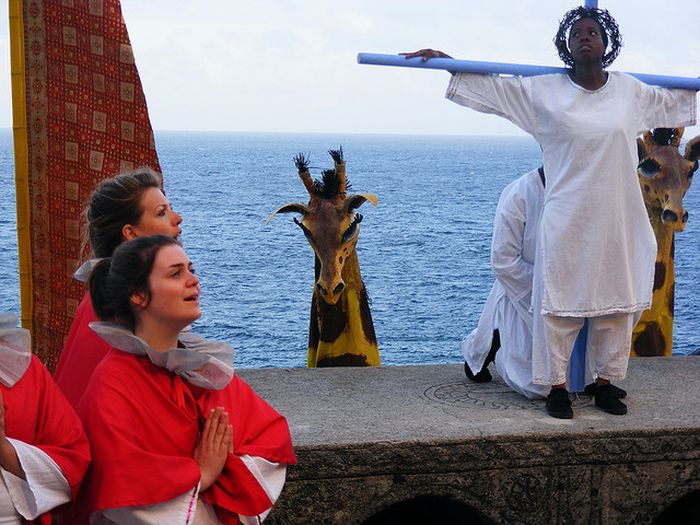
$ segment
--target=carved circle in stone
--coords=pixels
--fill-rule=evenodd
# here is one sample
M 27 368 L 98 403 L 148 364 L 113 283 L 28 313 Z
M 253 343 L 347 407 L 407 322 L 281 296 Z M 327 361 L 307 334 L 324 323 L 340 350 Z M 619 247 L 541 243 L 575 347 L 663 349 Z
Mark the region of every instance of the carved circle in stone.
M 513 391 L 507 386 L 501 383 L 477 384 L 472 384 L 460 381 L 436 385 L 430 387 L 424 391 L 424 397 L 431 401 L 454 406 L 468 406 L 474 408 L 480 408 L 492 410 L 542 410 L 543 400 L 530 400 Z M 587 396 L 574 396 L 571 401 L 574 408 L 588 405 L 592 403 L 592 399 Z

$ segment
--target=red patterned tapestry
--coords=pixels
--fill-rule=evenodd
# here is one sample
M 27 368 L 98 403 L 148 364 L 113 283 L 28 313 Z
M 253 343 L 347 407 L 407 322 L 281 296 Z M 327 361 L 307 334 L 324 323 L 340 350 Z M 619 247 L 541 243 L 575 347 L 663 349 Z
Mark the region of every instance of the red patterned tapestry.
M 149 166 L 160 172 L 144 95 L 118 0 L 26 0 L 23 5 L 27 132 L 28 136 L 32 287 L 32 323 L 34 350 L 51 371 L 56 365 L 75 310 L 85 291 L 84 286 L 71 278 L 81 259 L 82 231 L 82 214 L 88 197 L 99 181 L 138 166 Z

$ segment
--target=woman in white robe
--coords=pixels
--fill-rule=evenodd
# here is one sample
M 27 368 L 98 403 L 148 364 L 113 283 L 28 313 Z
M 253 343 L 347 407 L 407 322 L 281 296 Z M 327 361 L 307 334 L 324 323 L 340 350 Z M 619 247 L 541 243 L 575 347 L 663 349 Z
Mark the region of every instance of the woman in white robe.
M 629 355 L 629 345 L 634 322 L 641 311 L 649 307 L 651 301 L 656 243 L 645 209 L 636 173 L 637 157 L 636 138 L 642 131 L 658 127 L 681 127 L 696 124 L 696 92 L 650 87 L 623 73 L 605 71 L 621 48 L 618 26 L 606 10 L 581 7 L 566 13 L 555 40 L 561 57 L 571 68 L 570 73 L 527 77 L 509 77 L 462 73 L 453 75 L 446 93 L 448 99 L 478 111 L 502 116 L 533 136 L 542 147 L 547 183 L 534 271 L 533 306 L 543 314 L 533 326 L 534 382 L 552 387 L 547 400 L 547 413 L 556 418 L 573 418 L 565 380 L 572 345 L 586 317 L 590 321 L 587 351 L 596 376 L 595 403 L 606 412 L 622 416 L 628 409 L 613 393 L 609 382 L 625 378 Z M 429 48 L 405 56 L 426 58 L 449 56 Z

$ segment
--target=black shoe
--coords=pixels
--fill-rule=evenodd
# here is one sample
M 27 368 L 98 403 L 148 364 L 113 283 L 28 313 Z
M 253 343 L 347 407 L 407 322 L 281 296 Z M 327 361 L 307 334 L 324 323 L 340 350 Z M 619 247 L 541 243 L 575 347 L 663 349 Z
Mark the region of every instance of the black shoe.
M 609 385 L 612 387 L 611 391 L 613 396 L 619 399 L 623 399 L 627 396 L 627 392 L 623 389 L 611 384 Z M 584 394 L 592 397 L 595 395 L 595 391 L 597 387 L 595 382 L 588 385 L 584 388 Z
M 625 415 L 627 412 L 627 406 L 615 395 L 614 386 L 610 384 L 597 387 L 595 390 L 595 405 L 597 406 L 607 413 L 615 415 Z
M 466 362 L 465 363 L 464 367 L 467 378 L 474 382 L 483 383 L 489 382 L 492 380 L 492 376 L 488 368 L 489 364 L 495 362 L 495 357 L 496 353 L 500 348 L 500 334 L 497 328 L 493 332 L 492 345 L 481 369 L 478 373 L 474 374 L 471 370 Z
M 465 361 L 464 366 L 465 375 L 472 381 L 479 383 L 484 383 L 492 381 L 492 376 L 488 368 L 488 362 L 486 362 L 480 371 L 476 374 L 473 373 Z
M 568 391 L 564 388 L 557 388 L 551 390 L 546 400 L 546 407 L 548 415 L 555 418 L 564 419 L 569 419 L 573 418 L 573 411 L 571 406 L 571 402 Z

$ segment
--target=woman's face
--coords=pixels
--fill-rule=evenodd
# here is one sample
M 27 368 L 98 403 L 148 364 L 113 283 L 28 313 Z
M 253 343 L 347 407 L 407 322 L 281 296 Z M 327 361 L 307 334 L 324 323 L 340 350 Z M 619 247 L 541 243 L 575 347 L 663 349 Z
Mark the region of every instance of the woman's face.
M 600 25 L 593 18 L 582 18 L 573 24 L 570 31 L 568 44 L 570 51 L 575 63 L 580 63 L 597 61 L 601 61 L 605 51 L 605 46 Z
M 194 272 L 192 264 L 187 255 L 181 246 L 175 244 L 162 247 L 157 253 L 148 280 L 150 292 L 150 300 L 143 308 L 145 314 L 154 319 L 167 324 L 175 329 L 180 330 L 193 322 L 201 316 L 199 299 L 200 291 L 199 282 Z
M 159 188 L 151 187 L 143 192 L 140 203 L 142 214 L 137 225 L 126 225 L 123 230 L 125 239 L 129 240 L 136 237 L 142 237 L 154 235 L 164 235 L 174 237 L 178 237 L 182 231 L 179 226 L 182 221 L 182 217 L 173 210 L 168 200 Z

